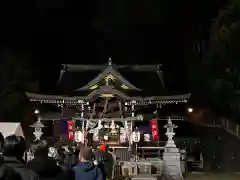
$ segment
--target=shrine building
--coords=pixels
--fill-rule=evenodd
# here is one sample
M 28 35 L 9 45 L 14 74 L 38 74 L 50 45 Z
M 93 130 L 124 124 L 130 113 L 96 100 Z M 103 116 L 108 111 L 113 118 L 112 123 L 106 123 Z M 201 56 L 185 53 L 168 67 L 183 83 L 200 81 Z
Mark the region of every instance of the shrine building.
M 74 132 L 81 130 L 85 135 L 85 141 L 90 145 L 97 143 L 104 143 L 117 146 L 118 145 L 124 146 L 131 143 L 131 135 L 134 130 L 139 129 L 141 136 L 141 143 L 152 144 L 159 143 L 160 139 L 160 135 L 158 131 L 158 120 L 161 118 L 159 114 L 164 106 L 177 106 L 181 104 L 187 103 L 190 97 L 191 93 L 172 95 L 166 91 L 161 65 L 121 65 L 113 64 L 110 58 L 108 64 L 100 65 L 78 65 L 64 64 L 61 71 L 58 84 L 61 90 L 57 95 L 26 93 L 33 107 L 39 109 L 41 122 L 45 125 L 43 138 L 47 138 L 51 137 L 57 141 L 61 140 L 70 141 L 74 140 Z

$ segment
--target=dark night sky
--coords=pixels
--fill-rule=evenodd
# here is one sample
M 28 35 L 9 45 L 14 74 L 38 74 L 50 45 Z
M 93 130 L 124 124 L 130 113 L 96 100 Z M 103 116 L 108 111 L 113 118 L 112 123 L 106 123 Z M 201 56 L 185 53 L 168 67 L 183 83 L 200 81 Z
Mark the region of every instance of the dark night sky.
M 107 0 L 103 1 L 97 0 L 78 1 L 78 3 L 73 3 L 73 1 L 55 0 L 36 0 L 28 4 L 24 2 L 17 4 L 13 7 L 11 1 L 7 1 L 4 16 L 1 27 L 4 31 L 1 36 L 2 47 L 7 46 L 14 49 L 23 50 L 31 54 L 33 61 L 40 73 L 40 80 L 42 88 L 48 91 L 54 91 L 59 69 L 61 63 L 93 64 L 106 63 L 108 58 L 111 57 L 115 63 L 139 64 L 146 63 L 150 64 L 163 63 L 166 76 L 169 77 L 172 88 L 181 87 L 180 91 L 186 91 L 187 87 L 184 81 L 186 74 L 186 64 L 190 62 L 194 61 L 193 42 L 196 35 L 193 29 L 203 23 L 202 37 L 206 36 L 213 17 L 216 16 L 218 8 L 227 0 L 202 0 L 188 1 L 184 0 L 180 1 L 138 0 Z

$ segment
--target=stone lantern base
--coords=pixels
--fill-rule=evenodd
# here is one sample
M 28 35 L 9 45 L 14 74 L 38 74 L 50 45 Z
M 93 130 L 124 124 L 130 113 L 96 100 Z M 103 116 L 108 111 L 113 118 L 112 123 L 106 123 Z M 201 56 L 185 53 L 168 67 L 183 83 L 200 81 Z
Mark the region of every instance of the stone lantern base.
M 180 153 L 178 149 L 176 148 L 166 148 L 164 153 L 163 156 L 163 161 L 162 178 L 164 180 L 183 180 L 183 177 L 181 169 L 180 158 Z

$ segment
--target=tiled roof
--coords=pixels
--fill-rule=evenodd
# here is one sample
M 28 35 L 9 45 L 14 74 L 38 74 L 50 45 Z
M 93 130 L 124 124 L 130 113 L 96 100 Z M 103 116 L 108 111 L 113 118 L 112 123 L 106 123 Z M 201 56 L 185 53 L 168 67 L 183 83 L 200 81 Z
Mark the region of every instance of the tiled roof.
M 130 82 L 125 78 L 115 69 L 111 66 L 108 66 L 105 70 L 99 73 L 98 76 L 97 76 L 91 81 L 86 85 L 76 90 L 86 90 L 91 86 L 95 85 L 96 84 L 100 81 L 101 81 L 102 78 L 107 76 L 107 75 L 111 74 L 124 84 L 130 88 L 132 90 L 134 90 L 139 91 L 140 89 L 136 87 Z
M 27 97 L 33 102 L 38 102 L 50 104 L 67 104 L 72 106 L 76 106 L 85 103 L 90 102 L 96 98 L 113 94 L 118 97 L 125 100 L 127 103 L 133 101 L 138 105 L 156 104 L 157 103 L 161 104 L 184 103 L 188 102 L 191 95 L 190 93 L 186 94 L 176 95 L 171 94 L 166 91 L 164 84 L 161 70 L 159 69 L 160 65 L 115 65 L 111 63 L 107 65 L 65 65 L 60 77 L 59 86 L 61 89 L 61 95 L 49 95 L 26 93 Z M 107 76 L 112 74 L 113 84 L 108 84 Z M 91 90 L 88 88 L 95 85 L 97 83 L 102 85 Z M 103 78 L 107 83 L 106 85 L 101 83 Z M 122 87 L 123 84 L 127 87 L 127 89 Z
M 141 92 L 129 92 L 128 94 L 132 96 L 143 96 L 166 95 L 165 90 L 165 88 L 162 83 L 159 76 L 158 76 L 157 72 L 151 72 L 135 71 L 131 71 L 126 69 L 122 69 L 121 71 L 120 69 L 120 73 L 134 85 L 140 89 L 141 89 Z
M 110 66 L 106 65 L 104 66 L 96 65 L 96 68 L 94 70 L 94 65 L 76 65 L 78 66 L 71 65 L 66 65 L 66 70 L 61 79 L 59 86 L 62 91 L 62 93 L 76 95 L 86 95 L 86 93 L 82 92 L 73 93 L 76 89 L 81 91 L 86 89 L 90 83 L 96 83 L 95 81 L 99 80 L 100 77 L 105 75 L 112 70 L 119 78 L 122 81 L 130 86 L 129 90 L 124 92 L 130 96 L 146 96 L 163 95 L 167 95 L 164 87 L 164 83 L 161 72 L 157 70 L 157 66 L 149 65 L 140 66 L 136 65 L 132 66 L 124 65 L 116 65 Z M 69 66 L 69 70 L 67 67 Z

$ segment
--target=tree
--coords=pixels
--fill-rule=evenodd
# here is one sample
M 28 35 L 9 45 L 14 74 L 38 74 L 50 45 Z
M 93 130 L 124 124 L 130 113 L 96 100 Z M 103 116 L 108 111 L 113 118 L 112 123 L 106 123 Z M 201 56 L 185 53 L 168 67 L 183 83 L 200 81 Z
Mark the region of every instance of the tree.
M 209 76 L 208 85 L 211 96 L 212 101 L 214 105 L 218 110 L 222 110 L 228 112 L 232 114 L 240 112 L 240 99 L 239 95 L 240 83 L 240 53 L 239 49 L 240 45 L 240 0 L 231 0 L 229 5 L 225 9 L 220 11 L 212 27 L 210 36 L 210 40 L 208 46 L 208 52 L 204 62 Z
M 20 121 L 23 117 L 27 108 L 27 100 L 25 94 L 26 91 L 30 91 L 33 92 L 38 90 L 38 84 L 32 73 L 30 59 L 25 53 L 15 52 L 5 48 L 2 52 L 2 60 L 0 64 L 0 110 L 1 118 L 6 121 Z

